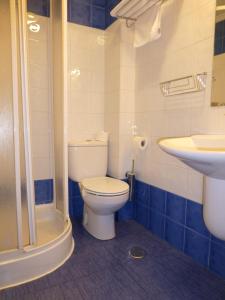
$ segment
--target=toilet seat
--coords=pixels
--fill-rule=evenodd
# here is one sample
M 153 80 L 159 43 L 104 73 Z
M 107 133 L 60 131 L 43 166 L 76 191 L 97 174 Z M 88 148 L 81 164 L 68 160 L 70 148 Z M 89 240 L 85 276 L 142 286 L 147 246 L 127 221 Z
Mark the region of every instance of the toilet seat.
M 126 194 L 129 190 L 129 186 L 126 182 L 116 179 L 108 177 L 94 177 L 92 178 L 88 178 L 84 179 L 81 183 L 82 187 L 87 193 L 105 197 L 109 196 L 117 196 Z

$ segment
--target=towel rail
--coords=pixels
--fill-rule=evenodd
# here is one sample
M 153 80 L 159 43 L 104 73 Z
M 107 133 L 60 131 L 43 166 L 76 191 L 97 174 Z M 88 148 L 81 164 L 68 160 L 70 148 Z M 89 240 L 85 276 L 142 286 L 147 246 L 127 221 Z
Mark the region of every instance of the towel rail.
M 122 0 L 117 6 L 113 8 L 110 13 L 110 15 L 119 19 L 124 19 L 128 21 L 132 21 L 135 22 L 142 15 L 148 10 L 150 9 L 158 3 L 163 1 L 161 0 Z

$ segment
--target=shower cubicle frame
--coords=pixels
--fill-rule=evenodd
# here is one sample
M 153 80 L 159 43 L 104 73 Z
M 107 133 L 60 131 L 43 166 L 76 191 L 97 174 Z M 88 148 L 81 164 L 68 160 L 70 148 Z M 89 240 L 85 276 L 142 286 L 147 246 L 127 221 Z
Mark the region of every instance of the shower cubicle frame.
M 10 0 L 11 25 L 12 59 L 13 90 L 14 120 L 16 120 L 14 128 L 15 150 L 15 160 L 16 182 L 17 197 L 16 201 L 17 205 L 18 241 L 18 248 L 23 250 L 24 246 L 23 243 L 22 222 L 21 199 L 21 188 L 20 165 L 20 159 L 19 134 L 18 130 L 19 126 L 18 105 L 17 100 L 19 96 L 18 75 L 18 66 L 17 53 L 20 52 L 21 80 L 21 84 L 23 103 L 23 122 L 25 155 L 26 159 L 25 161 L 27 184 L 27 188 L 29 228 L 29 232 L 30 246 L 35 245 L 36 241 L 35 214 L 34 205 L 35 207 L 35 201 L 33 181 L 32 170 L 31 145 L 30 136 L 30 120 L 28 88 L 28 79 L 27 46 L 26 23 L 26 1 Z M 18 14 L 19 35 L 18 37 L 17 23 L 16 25 L 17 16 L 16 15 L 18 9 Z M 18 48 L 17 40 L 21 41 L 20 42 Z
M 63 232 L 54 240 L 49 241 L 46 245 L 37 246 L 37 235 L 36 228 L 34 187 L 32 173 L 32 161 L 31 152 L 30 129 L 29 98 L 28 93 L 28 73 L 27 50 L 27 9 L 26 0 L 10 0 L 11 36 L 12 61 L 13 97 L 13 108 L 15 164 L 16 190 L 17 239 L 17 249 L 12 249 L 0 252 L 0 289 L 19 284 L 38 278 L 54 270 L 64 263 L 70 256 L 73 251 L 74 246 L 74 242 L 72 238 L 72 229 L 68 214 L 68 182 L 67 127 L 65 115 L 67 114 L 67 16 L 67 1 L 55 0 L 51 0 L 52 5 L 54 2 L 55 7 L 60 7 L 62 16 L 62 26 L 61 30 L 62 36 L 62 80 L 62 98 L 64 102 L 64 115 L 63 119 L 64 123 L 62 152 L 63 166 L 62 182 L 63 190 L 63 207 L 61 210 L 65 224 Z M 19 88 L 18 72 L 20 72 L 22 86 L 21 87 L 22 96 L 23 126 L 25 161 L 27 198 L 29 233 L 29 245 L 24 245 L 22 224 L 21 185 L 20 156 L 19 125 L 19 110 L 18 106 Z M 55 200 L 52 204 L 57 211 L 57 204 Z M 17 54 L 19 50 L 20 55 Z

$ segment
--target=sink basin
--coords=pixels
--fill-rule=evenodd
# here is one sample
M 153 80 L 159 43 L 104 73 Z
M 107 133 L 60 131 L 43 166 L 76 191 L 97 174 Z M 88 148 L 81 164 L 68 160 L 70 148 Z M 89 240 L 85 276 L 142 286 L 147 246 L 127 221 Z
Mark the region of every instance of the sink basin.
M 204 175 L 215 178 L 225 180 L 225 135 L 194 135 L 189 137 L 173 138 L 167 138 L 159 140 L 158 145 L 159 143 L 160 148 L 169 154 L 177 158 L 187 165 L 198 171 Z
M 203 205 L 203 215 L 206 226 L 212 234 L 221 239 L 225 240 L 225 135 L 194 135 L 189 137 L 173 138 L 164 138 L 159 140 L 158 144 L 161 149 L 167 153 L 175 157 L 187 165 L 203 174 L 204 178 Z

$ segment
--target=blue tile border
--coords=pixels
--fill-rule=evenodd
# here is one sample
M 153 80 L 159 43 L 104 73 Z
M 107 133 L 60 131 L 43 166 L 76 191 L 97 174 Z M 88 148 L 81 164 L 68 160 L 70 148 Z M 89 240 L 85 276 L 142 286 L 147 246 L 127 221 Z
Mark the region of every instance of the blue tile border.
M 119 0 L 108 0 L 106 4 L 105 12 L 106 14 L 106 28 L 110 26 L 113 22 L 117 20 L 117 19 L 113 17 L 110 15 L 110 11 L 121 1 Z
M 181 197 L 178 196 L 171 193 L 167 193 L 166 213 L 167 216 L 173 220 L 179 223 L 184 224 L 185 222 L 185 216 L 186 204 L 187 200 L 185 198 Z
M 211 236 L 208 230 L 205 225 L 203 218 L 203 214 L 202 205 L 201 205 L 190 200 L 187 201 L 186 220 L 186 226 L 207 237 Z
M 117 212 L 116 213 L 116 219 L 117 221 L 128 220 L 134 219 L 134 207 L 133 202 L 129 201 Z
M 81 219 L 83 216 L 83 209 L 84 203 L 80 192 L 79 185 L 77 182 L 75 182 L 69 178 L 68 180 L 69 198 L 69 213 L 72 218 L 77 219 Z M 120 210 L 116 212 L 116 220 L 120 221 L 123 220 L 127 220 L 134 219 L 134 203 L 130 201 L 128 201 Z
M 182 251 L 183 251 L 184 247 L 184 238 L 185 230 L 183 226 L 181 226 L 178 224 L 167 218 L 165 224 L 165 240 L 168 242 L 176 248 Z
M 140 203 L 142 206 L 149 207 L 150 205 L 150 188 L 148 188 L 148 185 L 139 181 L 138 180 L 135 184 L 135 198 L 136 202 Z
M 71 0 L 69 1 L 68 2 L 68 21 L 74 23 L 86 26 L 91 27 L 91 8 L 90 4 L 85 2 L 85 0 L 83 3 L 79 1 L 75 0 Z
M 149 224 L 148 228 L 150 229 L 152 233 L 163 239 L 164 239 L 165 231 L 165 215 L 162 214 L 158 212 L 151 209 L 150 208 Z
M 202 205 L 156 187 L 137 180 L 135 186 L 135 196 L 134 201 L 128 201 L 125 206 L 116 213 L 117 221 L 133 219 L 135 220 L 160 238 L 165 240 L 174 247 L 192 257 L 198 263 L 204 266 L 210 270 L 225 278 L 225 242 L 213 237 L 208 231 L 204 223 L 202 211 L 203 207 Z M 83 210 L 83 203 L 78 184 L 69 179 L 69 202 L 70 216 L 77 219 L 82 218 Z
M 117 19 L 110 16 L 110 11 L 121 1 L 117 0 L 67 0 L 68 4 L 68 22 L 70 22 L 86 26 L 100 29 L 104 30 L 114 22 Z M 50 0 L 27 0 L 27 7 L 28 11 L 43 16 L 50 17 Z
M 201 235 L 196 232 L 186 229 L 185 232 L 185 241 L 184 252 L 190 256 L 197 262 L 205 266 L 208 266 L 208 262 L 210 247 L 210 240 L 207 238 Z
M 151 209 L 157 211 L 158 213 L 165 214 L 166 208 L 166 192 L 163 190 L 159 188 L 152 186 L 149 187 L 150 191 L 150 205 Z
M 28 12 L 32 12 L 38 15 L 44 16 L 46 17 L 50 17 L 50 0 L 27 0 L 27 8 Z
M 214 55 L 219 55 L 225 53 L 225 20 L 222 21 L 218 22 L 217 22 L 215 26 L 215 33 L 214 50 Z
M 225 278 L 225 247 L 224 247 L 220 244 L 219 244 L 212 242 L 211 245 L 211 251 L 210 255 L 209 266 L 210 270 L 211 270 L 218 274 L 224 278 Z
M 99 7 L 97 7 L 93 6 L 91 10 L 91 27 L 99 29 L 104 29 L 106 28 L 105 17 L 105 8 Z
M 106 29 L 106 17 L 107 17 L 106 13 L 107 1 L 105 0 L 68 0 L 68 22 L 70 22 L 86 26 L 104 30 Z
M 46 179 L 44 180 L 36 180 L 34 181 L 35 199 L 35 204 L 39 205 L 41 204 L 45 204 L 52 203 L 53 201 L 53 179 Z
M 70 179 L 68 180 L 69 196 L 69 214 L 71 218 L 77 219 L 81 219 L 83 215 L 83 205 L 84 205 L 82 197 L 80 191 L 78 183 L 73 181 Z
M 143 225 L 151 231 L 152 233 L 165 240 L 177 249 L 192 257 L 196 262 L 204 266 L 210 270 L 225 278 L 225 241 L 222 241 L 211 235 L 204 224 L 203 215 L 203 206 L 200 204 L 190 200 L 137 180 L 136 184 L 134 212 L 134 219 L 139 223 Z

